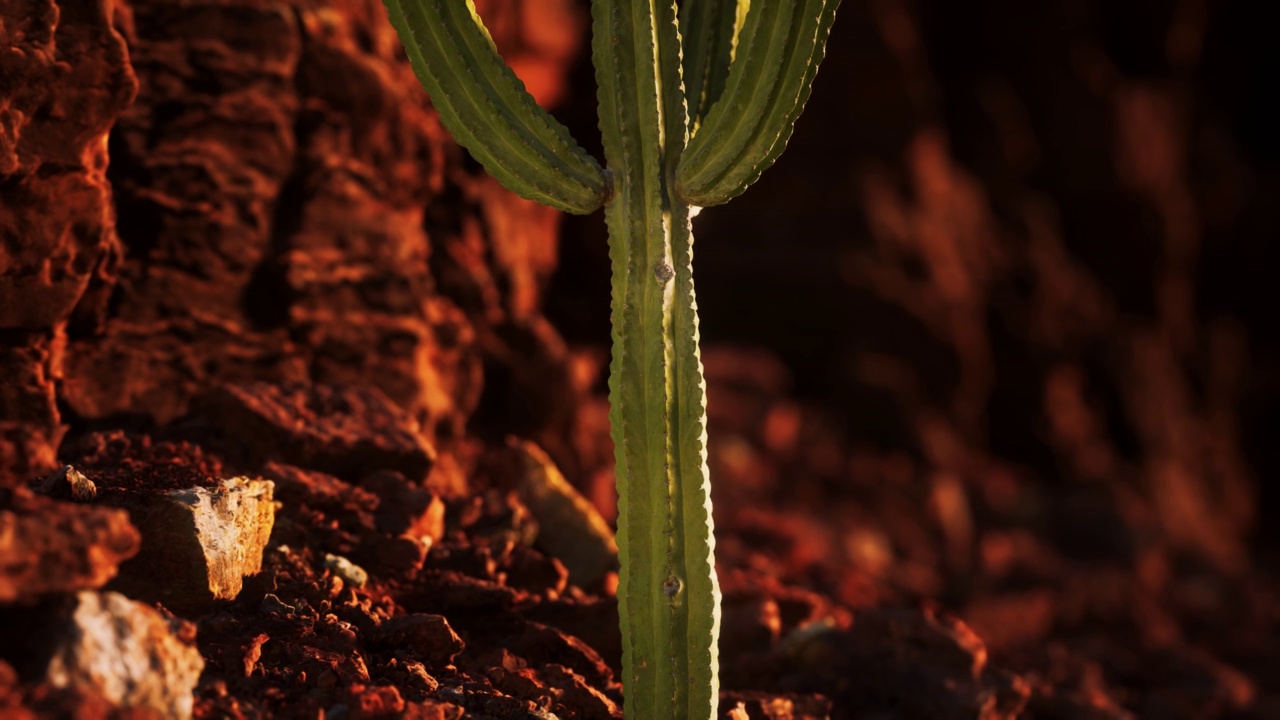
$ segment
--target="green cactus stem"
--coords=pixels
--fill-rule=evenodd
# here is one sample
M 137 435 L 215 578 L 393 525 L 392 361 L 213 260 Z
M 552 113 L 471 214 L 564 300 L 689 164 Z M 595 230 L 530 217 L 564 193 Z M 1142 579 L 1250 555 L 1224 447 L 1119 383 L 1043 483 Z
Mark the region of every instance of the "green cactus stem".
M 679 7 L 671 0 L 592 0 L 593 50 L 607 173 L 579 148 L 565 129 L 538 106 L 498 55 L 470 0 L 384 0 L 415 70 L 450 131 L 503 185 L 524 196 L 570 212 L 587 213 L 604 203 L 612 268 L 613 348 L 609 386 L 618 489 L 619 600 L 626 716 L 638 720 L 708 720 L 716 716 L 720 598 L 714 567 L 714 542 L 706 452 L 705 391 L 698 345 L 698 323 L 692 273 L 691 218 L 695 207 L 721 203 L 745 190 L 780 155 L 809 92 L 839 0 L 684 0 Z

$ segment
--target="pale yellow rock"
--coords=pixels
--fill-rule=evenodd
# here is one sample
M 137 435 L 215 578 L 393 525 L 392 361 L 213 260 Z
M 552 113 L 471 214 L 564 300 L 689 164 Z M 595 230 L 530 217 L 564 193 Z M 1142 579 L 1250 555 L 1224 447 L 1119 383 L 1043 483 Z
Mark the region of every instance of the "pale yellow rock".
M 172 502 L 191 511 L 196 535 L 203 550 L 210 594 L 217 599 L 234 599 L 242 589 L 244 576 L 260 573 L 263 553 L 274 525 L 273 481 L 238 477 L 225 480 L 216 488 L 197 488 L 169 492 Z
M 536 518 L 539 528 L 536 544 L 549 554 L 560 560 L 569 572 L 570 581 L 580 586 L 587 586 L 598 581 L 609 571 L 616 568 L 618 551 L 613 531 L 594 506 L 569 483 L 542 449 L 530 442 L 510 441 L 509 446 L 520 451 L 524 461 L 524 470 L 518 489 L 519 499 Z
M 273 483 L 267 480 L 237 477 L 220 481 L 218 486 L 176 490 L 128 508 L 134 523 L 142 534 L 142 550 L 136 558 L 121 567 L 120 580 L 112 587 L 133 597 L 163 604 L 174 612 L 184 613 L 204 610 L 214 601 L 235 599 L 243 587 L 243 578 L 261 571 L 263 553 L 274 525 Z

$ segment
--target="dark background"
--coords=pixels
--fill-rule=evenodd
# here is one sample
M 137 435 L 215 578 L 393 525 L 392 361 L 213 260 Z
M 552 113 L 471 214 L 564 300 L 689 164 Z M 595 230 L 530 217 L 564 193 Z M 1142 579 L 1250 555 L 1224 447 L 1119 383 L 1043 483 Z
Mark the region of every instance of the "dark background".
M 843 3 L 813 95 L 785 154 L 748 193 L 695 219 L 698 294 L 704 343 L 766 347 L 790 368 L 794 392 L 829 409 L 853 443 L 922 452 L 916 417 L 941 411 L 967 445 L 1060 483 L 1075 475 L 1046 416 L 1046 387 L 1064 371 L 1084 377 L 1082 396 L 1134 483 L 1155 482 L 1148 470 L 1158 457 L 1198 452 L 1140 417 L 1151 394 L 1184 398 L 1174 412 L 1233 446 L 1245 465 L 1233 478 L 1202 479 L 1209 495 L 1218 480 L 1257 489 L 1262 519 L 1280 507 L 1275 443 L 1280 427 L 1277 339 L 1272 312 L 1280 214 L 1280 145 L 1273 130 L 1280 122 L 1273 95 L 1280 55 L 1267 33 L 1262 3 L 1173 0 L 991 2 L 881 0 Z M 551 320 L 573 343 L 596 344 L 608 329 L 606 236 L 598 216 L 565 219 L 561 262 L 547 303 Z M 589 57 L 579 61 L 571 101 L 559 111 L 589 147 L 598 143 Z M 1164 384 L 1139 397 L 1131 378 L 1158 376 Z M 1275 543 L 1277 532 L 1263 521 L 1256 549 Z M 1223 345 L 1239 347 L 1235 371 L 1226 371 Z M 883 229 L 894 216 L 911 226 L 904 230 Z M 1213 424 L 1232 414 L 1232 429 Z

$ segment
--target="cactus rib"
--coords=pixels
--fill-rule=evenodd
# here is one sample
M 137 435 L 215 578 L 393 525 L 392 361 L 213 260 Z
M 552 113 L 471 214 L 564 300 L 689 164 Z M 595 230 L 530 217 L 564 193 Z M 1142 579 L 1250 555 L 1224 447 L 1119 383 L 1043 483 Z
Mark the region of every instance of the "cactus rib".
M 725 90 L 689 144 L 677 173 L 676 194 L 693 206 L 719 205 L 742 193 L 777 159 L 789 139 L 795 122 L 807 101 L 840 0 L 780 0 L 753 4 L 742 31 Z M 757 39 L 767 36 L 772 38 L 762 43 Z
M 749 0 L 686 0 L 680 3 L 679 17 L 683 56 L 683 76 L 690 128 L 693 132 L 722 93 L 728 77 L 741 18 L 749 4 Z
M 608 174 L 571 138 L 566 128 L 535 103 L 522 83 L 500 57 L 469 0 L 383 0 L 391 20 L 403 42 L 412 65 L 444 123 L 459 144 L 468 149 L 487 170 L 506 187 L 524 197 L 572 213 L 583 214 L 595 211 L 607 198 L 609 190 Z

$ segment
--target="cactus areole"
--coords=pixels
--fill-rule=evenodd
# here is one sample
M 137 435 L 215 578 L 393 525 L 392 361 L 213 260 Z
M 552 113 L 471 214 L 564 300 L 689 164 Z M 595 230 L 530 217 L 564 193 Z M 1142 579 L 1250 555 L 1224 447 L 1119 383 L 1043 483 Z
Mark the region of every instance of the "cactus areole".
M 743 192 L 781 154 L 810 90 L 840 0 L 592 0 L 593 50 L 606 171 L 573 140 L 566 128 L 539 107 L 497 52 L 470 0 L 383 0 L 419 78 L 451 134 L 497 179 L 517 194 L 568 212 L 586 214 L 604 206 L 612 268 L 612 356 L 609 385 L 618 492 L 619 598 L 626 716 L 634 720 L 706 720 L 716 717 L 720 597 L 715 572 L 709 478 L 706 461 L 705 402 L 692 271 L 692 210 L 722 203 Z

